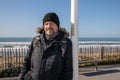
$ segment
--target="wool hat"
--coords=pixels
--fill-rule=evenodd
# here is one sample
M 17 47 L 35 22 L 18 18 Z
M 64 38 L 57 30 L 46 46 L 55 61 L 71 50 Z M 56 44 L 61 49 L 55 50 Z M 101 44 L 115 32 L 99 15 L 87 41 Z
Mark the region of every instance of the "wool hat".
M 44 16 L 43 21 L 43 26 L 45 22 L 50 21 L 51 21 L 57 24 L 58 28 L 60 24 L 59 18 L 56 13 L 52 12 L 50 13 L 48 13 Z

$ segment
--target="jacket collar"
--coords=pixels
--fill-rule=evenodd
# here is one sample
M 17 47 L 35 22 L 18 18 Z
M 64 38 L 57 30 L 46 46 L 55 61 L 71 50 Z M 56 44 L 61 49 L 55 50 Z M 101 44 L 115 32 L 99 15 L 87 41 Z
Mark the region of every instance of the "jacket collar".
M 59 31 L 59 37 L 64 37 L 65 38 L 69 37 L 69 33 L 67 32 L 65 28 L 61 28 L 60 26 Z M 37 29 L 37 33 L 44 35 L 43 34 L 45 33 L 43 27 L 38 27 Z M 57 35 L 56 37 L 58 37 Z

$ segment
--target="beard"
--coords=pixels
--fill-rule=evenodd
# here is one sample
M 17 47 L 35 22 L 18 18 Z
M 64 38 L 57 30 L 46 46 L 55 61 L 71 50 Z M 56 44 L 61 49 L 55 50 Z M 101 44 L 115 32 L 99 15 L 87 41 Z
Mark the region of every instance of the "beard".
M 56 31 L 52 28 L 47 28 L 45 32 L 46 35 L 48 36 L 55 37 L 58 32 L 58 30 Z

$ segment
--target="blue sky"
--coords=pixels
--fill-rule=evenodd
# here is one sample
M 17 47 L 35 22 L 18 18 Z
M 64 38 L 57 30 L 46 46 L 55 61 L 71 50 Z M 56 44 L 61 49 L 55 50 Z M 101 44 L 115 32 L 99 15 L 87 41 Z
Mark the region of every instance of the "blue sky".
M 63 28 L 64 27 L 70 32 L 71 23 L 70 22 L 70 10 L 71 0 L 0 0 L 0 37 L 34 37 L 36 34 L 36 28 L 41 26 L 43 25 L 42 22 L 43 16 L 48 12 L 56 12 L 58 15 L 60 19 L 60 24 Z M 120 0 L 79 0 L 79 37 L 119 37 L 120 39 Z

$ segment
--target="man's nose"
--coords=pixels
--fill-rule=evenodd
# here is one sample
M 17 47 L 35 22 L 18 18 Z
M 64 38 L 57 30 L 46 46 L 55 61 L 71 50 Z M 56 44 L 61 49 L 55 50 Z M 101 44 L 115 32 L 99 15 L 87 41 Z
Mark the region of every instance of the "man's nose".
M 51 24 L 49 22 L 48 26 L 51 27 Z

